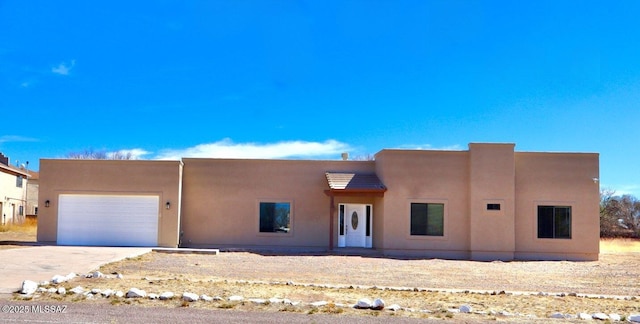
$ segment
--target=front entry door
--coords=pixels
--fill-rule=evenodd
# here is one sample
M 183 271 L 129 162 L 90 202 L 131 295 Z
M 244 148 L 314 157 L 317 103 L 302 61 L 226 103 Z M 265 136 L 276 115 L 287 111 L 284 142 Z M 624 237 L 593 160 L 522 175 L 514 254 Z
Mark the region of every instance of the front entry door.
M 345 241 L 347 247 L 366 247 L 366 228 L 367 224 L 366 219 L 366 212 L 365 205 L 357 204 L 346 205 L 345 212 Z

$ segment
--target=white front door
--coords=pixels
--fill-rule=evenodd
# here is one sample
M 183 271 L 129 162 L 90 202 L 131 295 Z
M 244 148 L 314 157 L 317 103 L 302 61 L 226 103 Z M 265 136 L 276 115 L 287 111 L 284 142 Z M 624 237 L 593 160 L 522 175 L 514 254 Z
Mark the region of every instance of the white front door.
M 367 224 L 366 219 L 366 205 L 358 204 L 345 205 L 345 242 L 347 247 L 366 247 L 366 228 Z

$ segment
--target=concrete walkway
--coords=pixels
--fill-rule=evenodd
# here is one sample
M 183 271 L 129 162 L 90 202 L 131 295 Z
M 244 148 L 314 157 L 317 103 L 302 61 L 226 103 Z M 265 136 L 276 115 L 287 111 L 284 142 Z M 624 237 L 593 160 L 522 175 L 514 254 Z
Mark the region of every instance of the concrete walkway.
M 0 250 L 0 300 L 9 297 L 11 293 L 20 289 L 23 280 L 41 281 L 49 280 L 55 275 L 66 275 L 72 272 L 79 274 L 86 274 L 105 264 L 131 257 L 135 257 L 150 252 L 152 248 L 108 247 L 49 246 L 32 247 Z

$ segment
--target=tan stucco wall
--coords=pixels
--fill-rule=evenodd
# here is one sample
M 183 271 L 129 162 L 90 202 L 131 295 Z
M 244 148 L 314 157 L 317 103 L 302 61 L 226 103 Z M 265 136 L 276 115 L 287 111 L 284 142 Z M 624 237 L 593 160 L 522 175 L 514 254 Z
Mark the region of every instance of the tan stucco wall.
M 58 198 L 60 194 L 85 194 L 106 195 L 110 194 L 157 195 L 160 201 L 158 231 L 158 245 L 165 247 L 177 247 L 178 239 L 180 212 L 180 182 L 182 163 L 177 161 L 71 160 L 41 159 L 40 164 L 39 209 L 37 238 L 39 242 L 56 242 L 57 236 Z M 171 202 L 172 208 L 166 210 L 165 205 L 167 201 Z M 44 207 L 46 199 L 50 201 L 50 208 Z
M 389 254 L 412 254 L 439 257 L 458 258 L 467 258 L 469 249 L 469 160 L 467 152 L 402 150 L 383 150 L 376 155 L 376 173 L 388 189 L 384 196 L 383 219 L 384 236 L 379 247 Z M 444 237 L 410 236 L 410 206 L 411 202 L 445 203 Z
M 470 258 L 476 260 L 512 260 L 514 256 L 515 244 L 515 208 L 514 204 L 515 186 L 514 144 L 481 144 L 471 143 L 469 147 L 470 171 L 470 179 L 469 183 L 470 191 L 469 217 L 470 221 Z M 500 204 L 500 210 L 487 210 L 487 204 Z
M 328 189 L 325 171 L 349 171 L 374 172 L 374 161 L 326 161 L 270 160 L 209 159 L 198 159 L 184 158 L 184 165 L 182 220 L 182 246 L 199 247 L 251 246 L 276 247 L 327 248 L 329 244 L 329 222 L 330 198 L 323 192 Z M 292 210 L 292 228 L 289 234 L 275 233 L 259 233 L 259 201 L 267 202 L 290 201 Z M 344 198 L 335 198 L 334 207 L 341 202 L 359 202 L 373 203 L 372 199 Z M 337 207 L 331 219 L 337 229 Z M 337 230 L 333 231 L 334 242 L 337 242 Z M 374 225 L 376 221 L 376 206 L 374 206 Z
M 555 153 L 532 153 L 518 152 L 515 155 L 516 171 L 516 257 L 524 259 L 558 259 L 597 260 L 599 251 L 599 182 L 592 179 L 599 178 L 599 154 Z M 537 209 L 538 205 L 572 206 L 572 239 L 537 239 Z
M 489 259 L 556 259 L 593 260 L 598 258 L 599 234 L 599 184 L 592 179 L 599 178 L 599 155 L 589 153 L 530 153 L 514 152 L 514 144 L 470 144 L 468 151 L 381 150 L 374 161 L 243 160 L 239 159 L 200 159 L 186 158 L 181 161 L 113 161 L 41 160 L 38 241 L 55 242 L 57 225 L 57 200 L 59 194 L 159 194 L 161 205 L 159 238 L 161 246 L 210 247 L 275 247 L 327 249 L 332 236 L 334 245 L 338 242 L 338 203 L 358 203 L 373 205 L 373 247 L 387 254 L 406 254 L 428 257 Z M 367 196 L 334 196 L 333 213 L 329 214 L 331 198 L 324 191 L 329 189 L 325 175 L 326 171 L 376 173 L 387 189 L 383 197 Z M 572 239 L 537 239 L 537 209 L 538 205 L 567 205 L 572 207 Z M 412 203 L 444 203 L 444 236 L 410 236 L 410 207 Z M 287 233 L 259 233 L 259 204 L 265 202 L 289 201 L 292 208 L 291 232 Z M 488 203 L 501 205 L 500 211 L 487 211 Z M 162 207 L 167 200 L 172 202 L 171 211 Z M 46 200 L 51 200 L 51 208 L 43 207 Z

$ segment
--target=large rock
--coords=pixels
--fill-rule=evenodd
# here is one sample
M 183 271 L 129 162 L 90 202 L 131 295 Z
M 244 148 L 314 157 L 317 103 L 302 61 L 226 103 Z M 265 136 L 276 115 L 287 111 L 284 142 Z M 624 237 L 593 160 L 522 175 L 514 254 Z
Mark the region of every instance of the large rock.
M 31 295 L 37 291 L 38 287 L 38 283 L 30 280 L 24 280 L 22 283 L 21 289 L 20 293 L 28 295 Z
M 106 289 L 106 290 L 101 291 L 101 295 L 107 298 L 114 294 L 114 291 L 110 289 Z
M 188 292 L 184 292 L 182 295 L 182 299 L 188 302 L 194 302 L 198 300 L 199 298 L 199 296 L 197 294 Z
M 579 313 L 578 316 L 579 319 L 584 320 L 591 320 L 592 318 L 593 317 L 589 314 L 585 313 Z
M 563 319 L 567 318 L 565 314 L 557 312 L 557 313 L 552 314 L 550 317 L 550 318 L 559 319 Z
M 359 300 L 358 301 L 355 306 L 356 308 L 361 309 L 370 309 L 372 306 L 372 301 L 367 298 L 363 298 Z
M 609 320 L 610 318 L 607 314 L 601 313 L 594 313 L 593 315 L 592 313 L 592 318 L 598 320 Z
M 621 316 L 619 314 L 613 313 L 611 314 L 609 314 L 609 316 L 612 321 L 621 321 Z
M 58 275 L 56 275 L 52 277 L 51 282 L 53 284 L 59 284 L 67 281 L 67 278 L 64 276 Z
M 640 314 L 631 314 L 628 318 L 628 320 L 632 322 L 636 322 L 640 323 Z
M 105 278 L 105 275 L 99 271 L 96 271 L 92 273 L 87 277 L 92 278 Z
M 65 295 L 66 293 L 66 288 L 64 287 L 58 287 L 57 292 L 57 293 L 61 295 Z
M 172 292 L 163 292 L 159 297 L 160 300 L 167 300 L 171 299 L 176 295 Z
M 326 301 L 319 301 L 315 302 L 312 302 L 310 305 L 314 307 L 322 307 L 328 305 L 328 302 Z
M 129 298 L 143 298 L 147 296 L 146 292 L 143 290 L 136 288 L 132 288 L 127 292 L 126 297 Z
M 267 300 L 259 298 L 251 298 L 253 299 L 249 299 L 248 301 L 253 303 L 256 304 L 262 305 L 267 303 Z
M 74 293 L 75 294 L 81 294 L 85 291 L 84 290 L 81 286 L 77 286 L 77 287 L 71 289 L 70 292 Z
M 471 313 L 473 310 L 471 306 L 469 305 L 461 305 L 459 309 L 460 313 Z
M 211 297 L 205 294 L 201 294 L 203 295 L 200 295 L 200 299 L 206 302 L 210 302 L 213 301 L 213 297 Z
M 245 299 L 241 296 L 233 295 L 235 296 L 230 296 L 228 299 L 229 301 L 236 302 L 244 300 Z
M 381 298 L 376 298 L 373 302 L 371 308 L 371 309 L 376 310 L 383 310 L 385 306 L 385 304 L 384 300 L 380 299 Z

